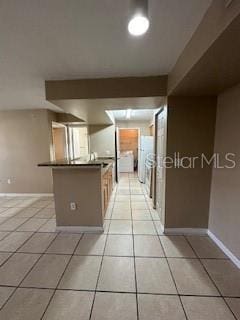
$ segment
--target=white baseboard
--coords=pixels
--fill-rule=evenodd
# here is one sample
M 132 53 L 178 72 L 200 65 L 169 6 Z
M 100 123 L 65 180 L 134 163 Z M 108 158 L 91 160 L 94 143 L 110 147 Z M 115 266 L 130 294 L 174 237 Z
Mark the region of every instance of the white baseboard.
M 229 258 L 240 270 L 240 260 L 225 246 L 222 241 L 217 238 L 209 229 L 207 233 L 207 234 L 215 243 Z
M 164 234 L 173 235 L 185 235 L 183 234 L 190 235 L 207 235 L 207 229 L 201 228 L 164 228 Z
M 163 225 L 160 220 L 154 220 L 154 222 L 158 223 L 160 226 L 160 230 L 161 228 L 162 233 L 165 233 L 165 230 Z
M 33 197 L 48 196 L 53 196 L 53 193 L 0 193 L 0 197 L 2 196 L 19 197 L 26 196 Z
M 240 270 L 240 260 L 224 245 L 222 241 L 217 238 L 211 231 L 207 229 L 195 228 L 165 228 L 164 230 L 164 234 L 169 235 L 208 235 L 214 242 L 225 254 Z
M 103 227 L 91 226 L 57 226 L 56 229 L 56 231 L 68 232 L 75 233 L 100 233 L 104 231 L 104 229 Z

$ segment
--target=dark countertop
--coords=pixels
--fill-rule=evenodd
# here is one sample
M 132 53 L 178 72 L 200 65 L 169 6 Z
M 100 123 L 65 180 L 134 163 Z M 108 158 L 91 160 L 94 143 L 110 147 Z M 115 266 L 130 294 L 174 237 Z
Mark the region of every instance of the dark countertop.
M 98 166 L 100 169 L 101 167 L 103 168 L 108 166 L 114 162 L 114 158 L 104 158 L 102 157 L 95 160 L 89 160 L 89 161 L 81 159 L 72 159 L 74 160 L 66 159 L 54 161 L 51 161 L 38 164 L 39 167 L 84 167 L 94 167 Z

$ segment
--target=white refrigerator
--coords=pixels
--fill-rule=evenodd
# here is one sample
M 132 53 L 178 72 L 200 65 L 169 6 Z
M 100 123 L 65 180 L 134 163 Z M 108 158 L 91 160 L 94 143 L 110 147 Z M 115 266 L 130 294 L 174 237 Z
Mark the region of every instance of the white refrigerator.
M 148 157 L 148 155 L 153 155 L 154 149 L 154 140 L 153 136 L 141 136 L 139 140 L 138 159 L 138 177 L 140 182 L 145 183 L 146 181 L 146 161 Z

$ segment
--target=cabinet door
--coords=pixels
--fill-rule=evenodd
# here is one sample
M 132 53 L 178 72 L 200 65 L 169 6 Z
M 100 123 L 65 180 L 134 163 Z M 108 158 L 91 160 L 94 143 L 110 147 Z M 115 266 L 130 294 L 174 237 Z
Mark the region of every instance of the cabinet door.
M 102 184 L 103 203 L 103 214 L 104 216 L 108 207 L 112 191 L 113 186 L 112 173 L 111 169 L 110 169 L 104 174 Z
M 111 170 L 109 170 L 109 179 L 108 177 L 109 185 L 109 199 L 111 197 L 113 186 L 113 178 Z

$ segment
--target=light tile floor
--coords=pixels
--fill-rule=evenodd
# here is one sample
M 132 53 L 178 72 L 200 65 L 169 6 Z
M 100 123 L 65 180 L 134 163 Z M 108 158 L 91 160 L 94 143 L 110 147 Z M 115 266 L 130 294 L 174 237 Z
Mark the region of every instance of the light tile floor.
M 151 200 L 146 196 L 144 188 L 138 181 L 134 174 L 123 174 L 114 192 L 106 216 L 104 234 L 72 234 L 55 232 L 54 203 L 52 197 L 0 197 L 0 320 L 7 320 L 64 320 L 68 318 L 72 320 L 208 320 L 240 320 L 240 272 L 213 242 L 206 236 L 163 236 L 157 212 L 151 208 Z

